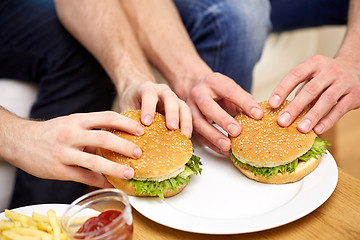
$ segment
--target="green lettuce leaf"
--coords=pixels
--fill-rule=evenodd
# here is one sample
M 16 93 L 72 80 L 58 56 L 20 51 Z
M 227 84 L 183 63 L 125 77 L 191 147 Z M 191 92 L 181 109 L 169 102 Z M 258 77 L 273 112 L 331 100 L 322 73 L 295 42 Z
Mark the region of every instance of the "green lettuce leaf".
M 311 149 L 301 156 L 293 161 L 287 164 L 274 167 L 260 167 L 260 168 L 252 166 L 248 164 L 246 164 L 240 161 L 232 154 L 231 153 L 231 158 L 238 167 L 242 166 L 247 167 L 250 171 L 254 173 L 254 175 L 261 175 L 269 179 L 270 177 L 279 173 L 284 174 L 288 172 L 290 173 L 295 171 L 299 161 L 307 161 L 313 157 L 317 159 L 319 158 L 317 157 L 323 155 L 321 154 L 326 154 L 326 147 L 331 145 L 326 141 L 325 141 L 318 137 L 316 137 L 314 143 L 311 148 Z
M 141 181 L 132 179 L 128 181 L 135 188 L 135 192 L 140 195 L 147 194 L 151 196 L 157 196 L 161 199 L 165 199 L 164 198 L 163 192 L 171 189 L 175 191 L 179 188 L 184 184 L 188 184 L 190 178 L 192 174 L 201 174 L 202 170 L 200 166 L 202 164 L 199 157 L 193 155 L 190 159 L 185 165 L 185 169 L 178 176 L 160 182 L 154 181 Z

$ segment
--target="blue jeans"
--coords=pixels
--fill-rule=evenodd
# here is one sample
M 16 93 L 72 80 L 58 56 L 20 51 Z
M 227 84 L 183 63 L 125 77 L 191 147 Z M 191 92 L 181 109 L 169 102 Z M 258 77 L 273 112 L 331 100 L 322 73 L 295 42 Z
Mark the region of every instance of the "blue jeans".
M 230 77 L 246 90 L 250 92 L 251 88 L 253 70 L 255 65 L 259 60 L 267 37 L 270 32 L 278 32 L 307 27 L 327 25 L 346 24 L 347 18 L 348 0 L 173 0 L 179 11 L 186 28 L 200 55 L 213 70 L 224 74 Z
M 1 0 L 0 5 L 0 78 L 11 78 L 38 83 L 39 95 L 31 111 L 30 117 L 37 119 L 47 119 L 79 112 L 86 112 L 106 110 L 110 109 L 115 95 L 115 89 L 105 72 L 97 62 L 61 25 L 57 17 L 52 0 Z M 252 74 L 254 66 L 260 57 L 268 34 L 272 31 L 283 31 L 297 28 L 330 24 L 345 24 L 346 20 L 348 4 L 348 0 L 201 0 L 174 0 L 186 28 L 200 55 L 213 70 L 224 74 L 232 78 L 247 91 L 251 91 Z M 11 207 L 17 207 L 31 204 L 44 203 L 69 203 L 77 197 L 85 193 L 87 187 L 79 183 L 39 179 L 19 170 Z
M 36 102 L 32 107 L 30 114 L 31 119 L 48 119 L 73 113 L 98 111 L 110 109 L 115 95 L 114 86 L 100 65 L 62 26 L 57 18 L 52 0 L 0 0 L 0 78 L 8 78 L 37 83 L 39 91 Z M 15 188 L 10 208 L 32 204 L 45 203 L 69 203 L 86 192 L 87 186 L 79 183 L 68 181 L 45 180 L 33 176 L 19 169 L 17 173 Z

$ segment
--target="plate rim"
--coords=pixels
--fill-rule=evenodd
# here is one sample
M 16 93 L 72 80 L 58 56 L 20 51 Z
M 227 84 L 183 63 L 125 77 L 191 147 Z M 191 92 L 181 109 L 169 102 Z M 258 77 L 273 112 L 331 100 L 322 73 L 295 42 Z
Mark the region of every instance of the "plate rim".
M 311 200 L 311 204 L 307 205 L 302 211 L 298 211 L 294 214 L 285 218 L 283 217 L 275 221 L 271 221 L 265 226 L 255 226 L 251 228 L 239 230 L 229 228 L 219 231 L 219 229 L 212 229 L 208 230 L 192 228 L 188 228 L 180 226 L 174 226 L 173 224 L 169 224 L 169 221 L 164 219 L 163 220 L 155 218 L 148 213 L 144 212 L 137 202 L 138 197 L 129 196 L 131 205 L 135 209 L 143 216 L 157 223 L 167 227 L 187 232 L 215 235 L 223 235 L 238 234 L 256 232 L 270 229 L 284 225 L 295 221 L 309 214 L 314 211 L 318 208 L 330 198 L 336 187 L 338 182 L 338 168 L 335 160 L 329 151 L 327 151 L 327 154 L 323 157 L 325 161 L 321 161 L 319 164 L 320 170 L 326 166 L 330 169 L 324 169 L 327 171 L 331 170 L 331 174 L 328 175 L 329 179 L 326 179 L 327 188 L 317 198 L 315 202 Z M 300 180 L 304 184 L 311 179 L 312 174 L 316 174 L 317 167 L 312 173 Z M 290 201 L 279 208 L 284 208 L 284 206 L 294 204 L 294 198 Z M 277 209 L 273 209 L 264 215 L 267 215 L 270 213 L 279 210 Z M 324 162 L 328 161 L 328 167 Z M 252 218 L 256 218 L 260 216 L 249 217 Z M 195 153 L 196 155 L 196 148 L 194 145 Z M 250 218 L 246 218 L 248 222 Z M 319 186 L 319 183 L 316 185 Z M 327 181 L 330 179 L 331 181 Z M 138 199 L 142 199 L 141 197 Z M 164 201 L 166 202 L 166 198 Z

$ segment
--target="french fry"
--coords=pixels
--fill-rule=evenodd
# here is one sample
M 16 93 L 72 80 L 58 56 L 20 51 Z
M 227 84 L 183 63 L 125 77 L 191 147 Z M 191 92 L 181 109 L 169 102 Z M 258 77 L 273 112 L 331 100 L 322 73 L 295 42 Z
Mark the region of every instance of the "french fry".
M 3 231 L 2 234 L 5 237 L 12 240 L 23 240 L 23 236 L 21 236 L 21 235 L 11 231 L 12 230 L 5 230 L 7 231 Z
M 52 233 L 52 231 L 53 231 L 51 226 L 50 223 L 46 222 L 38 222 L 37 225 L 37 229 L 44 231 L 48 233 Z
M 36 222 L 45 222 L 49 223 L 49 220 L 47 216 L 37 213 L 33 212 L 32 217 Z M 77 217 L 72 220 L 72 223 L 75 224 L 82 224 L 88 219 L 92 217 L 94 217 L 98 215 L 99 214 L 95 214 L 93 215 L 81 217 Z M 61 221 L 61 217 L 57 217 L 57 220 L 60 221 Z M 68 218 L 64 218 L 65 221 Z
M 32 214 L 32 219 L 36 221 L 37 222 L 45 222 L 49 223 L 49 218 L 47 216 L 34 212 Z
M 57 220 L 56 215 L 54 210 L 51 209 L 47 211 L 47 213 L 49 220 L 51 227 L 52 225 L 53 230 L 53 234 L 54 240 L 60 240 L 60 236 L 61 232 L 60 227 Z
M 68 236 L 61 230 L 60 224 L 61 218 L 57 217 L 55 211 L 50 209 L 47 213 L 47 216 L 36 213 L 33 213 L 31 217 L 18 213 L 9 210 L 5 210 L 5 215 L 10 221 L 0 220 L 0 240 L 69 240 Z
M 44 232 L 43 231 L 31 228 L 26 228 L 22 227 L 24 228 L 13 228 L 11 231 L 20 235 L 25 236 L 38 236 L 42 239 L 52 239 L 52 235 L 48 233 Z
M 30 217 L 23 214 L 17 213 L 13 211 L 11 211 L 7 209 L 5 209 L 5 216 L 10 219 L 14 221 L 16 221 L 20 222 L 25 225 L 34 226 L 36 225 L 35 221 Z
M 14 222 L 10 222 L 2 221 L 0 223 L 0 231 L 2 231 L 10 229 L 14 227 Z

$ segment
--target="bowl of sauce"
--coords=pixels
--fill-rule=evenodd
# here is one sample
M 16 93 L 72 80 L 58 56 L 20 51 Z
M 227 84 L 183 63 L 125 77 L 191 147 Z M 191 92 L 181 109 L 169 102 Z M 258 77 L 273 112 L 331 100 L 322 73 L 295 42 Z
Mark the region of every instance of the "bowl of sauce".
M 62 217 L 61 225 L 65 233 L 73 240 L 82 239 L 107 240 L 131 240 L 133 233 L 133 222 L 130 203 L 127 195 L 119 189 L 101 189 L 89 193 L 75 200 L 65 211 Z

